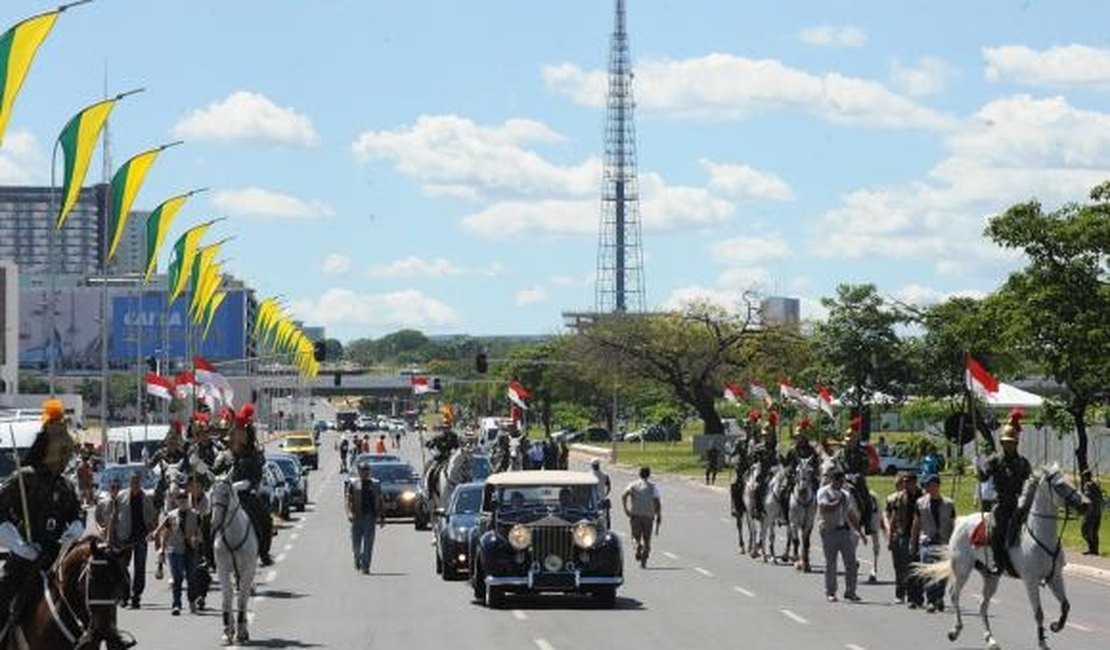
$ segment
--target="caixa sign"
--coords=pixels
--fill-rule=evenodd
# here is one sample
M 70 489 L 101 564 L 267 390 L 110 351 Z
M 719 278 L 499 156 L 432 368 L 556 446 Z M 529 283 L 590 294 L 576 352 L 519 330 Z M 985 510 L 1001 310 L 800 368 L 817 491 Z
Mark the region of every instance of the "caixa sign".
M 244 358 L 246 349 L 245 296 L 244 291 L 231 291 L 216 314 L 207 337 L 202 340 L 202 327 L 192 323 L 186 309 L 192 296 L 184 294 L 167 310 L 164 292 L 153 291 L 144 294 L 141 303 L 137 295 L 113 296 L 109 349 L 112 361 L 123 362 L 164 352 L 168 347 L 170 358 L 185 358 L 188 354 L 187 340 L 191 337 L 193 341 L 193 354 L 203 356 L 211 361 Z

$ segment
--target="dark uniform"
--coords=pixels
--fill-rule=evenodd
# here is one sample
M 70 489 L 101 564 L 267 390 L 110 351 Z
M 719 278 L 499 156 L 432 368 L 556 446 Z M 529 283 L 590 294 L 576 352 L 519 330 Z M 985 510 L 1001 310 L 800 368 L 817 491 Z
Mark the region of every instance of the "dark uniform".
M 800 464 L 816 458 L 817 454 L 816 450 L 811 443 L 808 438 L 802 437 L 796 440 L 795 444 L 782 459 L 782 464 L 788 471 L 789 485 L 783 496 L 782 512 L 789 513 L 789 495 L 795 485 L 797 470 Z
M 924 494 L 917 484 L 916 478 L 911 479 L 909 475 L 904 475 L 899 490 L 886 499 L 886 513 L 889 529 L 889 543 L 895 575 L 895 596 L 899 601 L 908 600 L 912 609 L 924 605 L 924 595 L 921 582 L 910 575 L 910 563 L 916 560 L 912 555 L 911 549 L 917 544 L 912 535 L 914 519 L 917 509 L 917 500 Z
M 227 451 L 215 462 L 215 472 L 221 473 L 230 467 L 230 474 L 229 478 L 232 483 L 243 481 L 249 482 L 249 486 L 238 492 L 238 497 L 243 508 L 248 514 L 254 526 L 258 541 L 259 557 L 265 567 L 273 563 L 270 554 L 273 532 L 273 524 L 271 515 L 258 493 L 262 481 L 264 461 L 263 452 L 252 445 L 247 446 L 245 453 L 238 455 Z
M 978 477 L 982 481 L 992 478 L 997 494 L 997 501 L 993 509 L 994 523 L 991 540 L 992 551 L 995 559 L 995 572 L 1000 573 L 1004 568 L 1013 573 L 1007 549 L 1015 540 L 1019 527 L 1019 517 L 1015 517 L 1018 507 L 1018 500 L 1025 482 L 1031 476 L 1031 466 L 1025 458 L 1016 452 L 1016 444 L 1011 451 L 1004 450 L 993 455 L 988 459 Z
M 1082 492 L 1089 502 L 1082 522 L 1081 533 L 1088 547 L 1084 555 L 1099 555 L 1099 531 L 1104 500 L 1103 492 L 1098 482 L 1092 479 L 1089 471 L 1084 473 L 1083 477 Z
M 777 447 L 777 441 L 774 431 L 768 428 L 763 430 L 762 439 L 754 444 L 750 453 L 750 462 L 758 467 L 757 481 L 755 499 L 757 511 L 756 516 L 761 518 L 764 513 L 764 503 L 766 491 L 773 469 L 778 462 Z
M 875 532 L 872 528 L 872 503 L 866 478 L 870 465 L 870 461 L 864 448 L 854 439 L 849 439 L 838 453 L 842 467 L 846 475 L 853 475 L 853 493 L 859 509 L 861 522 L 867 535 Z

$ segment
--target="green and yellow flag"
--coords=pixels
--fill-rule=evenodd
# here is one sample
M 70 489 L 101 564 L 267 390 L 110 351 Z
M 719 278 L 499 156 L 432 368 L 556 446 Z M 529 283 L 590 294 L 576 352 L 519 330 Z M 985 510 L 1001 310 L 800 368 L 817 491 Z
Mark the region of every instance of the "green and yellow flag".
M 64 173 L 62 191 L 63 201 L 56 222 L 57 230 L 62 228 L 80 193 L 99 136 L 108 118 L 118 99 L 114 98 L 98 102 L 87 107 L 71 118 L 62 131 L 58 140 L 64 154 Z
M 205 270 L 199 282 L 198 287 L 194 288 L 194 292 L 191 306 L 193 321 L 198 324 L 202 322 L 207 306 L 219 288 L 222 277 L 222 268 L 218 262 L 212 262 Z
M 168 300 L 170 304 L 174 302 L 188 283 L 196 254 L 200 240 L 214 221 L 209 222 L 195 226 L 181 235 L 173 247 L 167 271 L 170 294 Z
M 26 19 L 12 27 L 0 37 L 0 143 L 1 143 L 12 113 L 13 106 L 38 49 L 52 29 L 61 10 L 56 10 Z
M 205 309 L 204 318 L 204 323 L 202 335 L 202 340 L 207 338 L 208 333 L 214 319 L 216 313 L 226 297 L 226 292 L 221 291 L 216 293 L 210 301 Z
M 206 275 L 214 264 L 223 244 L 231 238 L 225 238 L 213 243 L 199 248 L 194 259 L 190 275 L 191 285 L 190 313 L 196 315 Z
M 111 181 L 111 201 L 109 215 L 109 246 L 106 260 L 111 261 L 117 249 L 133 204 L 149 170 L 160 153 L 165 149 L 180 143 L 175 142 L 144 151 L 132 157 L 117 170 Z
M 158 254 L 173 221 L 177 214 L 182 208 L 189 197 L 202 190 L 194 190 L 187 193 L 172 197 L 156 207 L 148 217 L 146 222 L 147 258 L 145 268 L 144 282 L 148 281 L 157 268 Z

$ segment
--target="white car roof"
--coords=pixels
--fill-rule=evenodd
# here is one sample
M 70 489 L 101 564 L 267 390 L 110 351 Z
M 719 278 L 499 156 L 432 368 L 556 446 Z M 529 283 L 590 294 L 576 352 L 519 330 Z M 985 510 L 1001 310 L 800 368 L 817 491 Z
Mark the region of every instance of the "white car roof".
M 500 486 L 564 485 L 597 485 L 598 479 L 594 474 L 587 472 L 556 470 L 551 471 L 545 470 L 530 470 L 528 471 L 515 471 L 495 473 L 490 475 L 486 480 L 487 485 Z

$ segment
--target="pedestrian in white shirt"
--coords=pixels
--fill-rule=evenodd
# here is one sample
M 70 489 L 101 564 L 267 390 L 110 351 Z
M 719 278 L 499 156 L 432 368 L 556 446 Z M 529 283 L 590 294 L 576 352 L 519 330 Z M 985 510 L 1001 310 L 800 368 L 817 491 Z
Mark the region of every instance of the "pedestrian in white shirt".
M 837 469 L 830 473 L 831 482 L 818 490 L 816 497 L 818 508 L 817 521 L 825 557 L 825 591 L 828 602 L 837 602 L 837 558 L 840 557 L 845 569 L 845 586 L 844 599 L 852 601 L 861 600 L 857 594 L 858 562 L 856 555 L 857 537 L 867 543 L 860 526 L 860 522 L 853 498 L 844 488 L 844 471 Z

